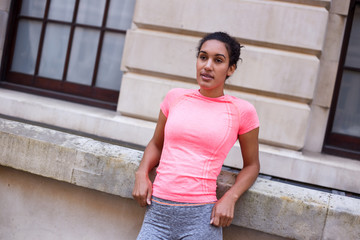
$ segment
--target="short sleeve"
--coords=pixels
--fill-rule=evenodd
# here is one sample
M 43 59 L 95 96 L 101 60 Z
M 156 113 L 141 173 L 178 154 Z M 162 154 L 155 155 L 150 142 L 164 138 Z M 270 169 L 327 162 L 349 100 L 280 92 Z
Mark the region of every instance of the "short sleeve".
M 166 95 L 163 101 L 161 102 L 160 107 L 161 110 L 163 114 L 164 114 L 167 118 L 171 107 L 176 101 L 179 97 L 185 94 L 187 90 L 179 88 L 173 88 L 175 89 L 171 89 Z
M 246 101 L 242 101 L 240 108 L 240 124 L 239 128 L 238 135 L 241 135 L 246 133 L 256 128 L 260 125 L 258 117 L 256 110 L 253 105 Z
M 161 101 L 160 108 L 163 114 L 167 117 L 168 117 L 169 109 L 169 97 L 170 99 L 169 94 L 168 92 L 167 94 L 162 102 Z

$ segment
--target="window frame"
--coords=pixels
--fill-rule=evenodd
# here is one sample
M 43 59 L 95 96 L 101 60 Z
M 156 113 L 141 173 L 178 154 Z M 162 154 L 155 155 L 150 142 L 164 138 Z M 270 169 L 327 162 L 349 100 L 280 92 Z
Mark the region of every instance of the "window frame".
M 48 15 L 50 6 L 50 0 L 46 0 L 45 10 L 43 18 L 28 16 L 20 16 L 22 0 L 13 0 L 10 6 L 6 37 L 4 45 L 3 55 L 1 67 L 0 83 L 0 87 L 34 94 L 49 97 L 60 99 L 107 109 L 116 110 L 119 96 L 120 90 L 113 90 L 97 87 L 95 85 L 100 62 L 102 47 L 104 41 L 105 33 L 109 32 L 126 34 L 126 29 L 115 29 L 106 26 L 109 10 L 110 0 L 105 0 L 105 6 L 101 26 L 96 26 L 79 23 L 76 23 L 76 19 L 80 2 L 80 0 L 75 0 L 74 10 L 71 22 L 67 22 L 58 20 L 48 19 Z M 90 86 L 80 84 L 66 81 L 69 65 L 74 34 L 77 27 L 88 29 L 93 29 L 99 31 L 99 38 L 96 56 L 93 71 L 92 82 Z M 42 52 L 44 45 L 46 26 L 50 23 L 65 25 L 70 27 L 70 31 L 63 72 L 61 80 L 57 80 L 38 76 Z M 16 35 L 19 23 L 21 19 L 30 20 L 34 20 L 42 24 L 39 43 L 34 73 L 32 75 L 16 72 L 10 70 L 14 55 L 16 40 Z
M 349 135 L 332 132 L 335 116 L 336 109 L 339 98 L 340 89 L 344 70 L 354 70 L 360 73 L 360 69 L 345 66 L 345 62 L 353 23 L 353 19 L 355 14 L 355 7 L 360 5 L 360 0 L 351 0 L 345 30 L 341 52 L 336 79 L 333 96 L 326 131 L 322 152 L 338 156 L 360 160 L 360 137 L 351 136 Z

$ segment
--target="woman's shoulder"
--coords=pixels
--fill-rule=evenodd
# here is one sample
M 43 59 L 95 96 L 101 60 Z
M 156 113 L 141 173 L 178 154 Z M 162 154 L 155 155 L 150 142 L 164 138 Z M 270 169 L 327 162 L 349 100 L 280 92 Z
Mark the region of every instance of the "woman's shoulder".
M 246 100 L 231 96 L 232 101 L 231 101 L 234 105 L 238 112 L 239 120 L 241 127 L 238 134 L 242 134 L 247 132 L 257 127 L 259 127 L 259 118 L 256 110 L 253 104 Z
M 245 110 L 256 111 L 256 110 L 253 104 L 246 100 L 233 96 L 228 95 L 229 98 L 232 103 L 240 110 Z

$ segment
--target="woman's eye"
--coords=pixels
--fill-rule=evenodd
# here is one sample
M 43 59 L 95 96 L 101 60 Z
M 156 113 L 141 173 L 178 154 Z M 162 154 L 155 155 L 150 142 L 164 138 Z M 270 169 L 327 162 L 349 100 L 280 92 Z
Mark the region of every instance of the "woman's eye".
M 198 57 L 202 60 L 206 60 L 206 56 L 202 55 L 201 55 Z
M 217 63 L 222 63 L 223 61 L 223 60 L 219 58 L 215 60 Z

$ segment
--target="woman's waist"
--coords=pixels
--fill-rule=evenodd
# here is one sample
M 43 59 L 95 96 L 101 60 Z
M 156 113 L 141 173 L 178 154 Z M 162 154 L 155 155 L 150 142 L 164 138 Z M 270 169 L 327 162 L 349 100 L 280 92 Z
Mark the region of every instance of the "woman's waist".
M 154 195 L 158 197 L 175 201 L 179 201 L 184 202 L 188 201 L 192 203 L 201 202 L 207 202 L 216 201 L 216 179 L 211 179 L 192 177 L 181 175 L 173 176 L 175 175 L 168 176 L 164 176 L 160 174 L 156 176 L 153 186 L 153 191 Z
M 174 201 L 158 197 L 157 197 L 153 195 L 152 198 L 152 202 L 154 202 L 158 204 L 169 206 L 184 207 L 193 207 L 207 205 L 212 205 L 216 203 L 216 201 L 198 202 L 190 202 L 178 201 Z

